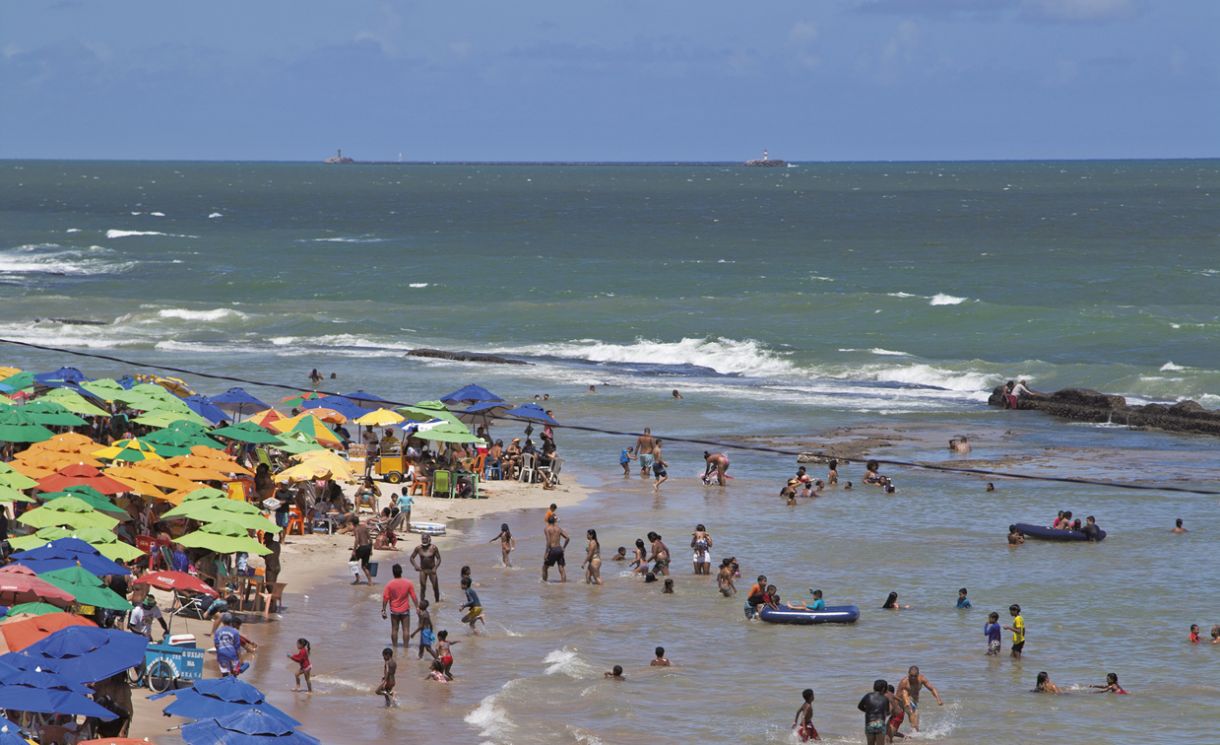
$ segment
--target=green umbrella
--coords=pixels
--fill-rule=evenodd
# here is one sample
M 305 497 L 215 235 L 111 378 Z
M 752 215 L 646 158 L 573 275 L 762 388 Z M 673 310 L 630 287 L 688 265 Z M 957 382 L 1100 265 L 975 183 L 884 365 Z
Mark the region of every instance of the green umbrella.
M 5 485 L 0 480 L 0 503 L 17 502 L 34 502 L 35 500 L 29 497 L 18 490 Z
M 247 421 L 239 424 L 218 428 L 211 431 L 209 435 L 253 444 L 280 444 L 281 440 L 277 437 L 258 425 Z
M 11 546 L 17 550 L 29 550 L 38 548 L 60 538 L 73 537 L 85 541 L 98 550 L 100 554 L 112 560 L 121 560 L 129 562 L 146 556 L 145 552 L 120 541 L 112 531 L 101 528 L 85 528 L 76 530 L 53 526 L 40 529 L 34 534 L 10 539 Z
M 223 448 L 220 444 L 203 434 L 190 431 L 184 428 L 177 428 L 171 426 L 145 436 L 142 440 L 152 444 L 156 449 L 158 454 L 168 457 L 190 454 L 192 447 L 200 445 L 216 449 Z
M 135 422 L 146 426 L 160 428 L 168 427 L 179 421 L 185 421 L 206 424 L 206 420 L 197 414 L 189 410 L 183 412 L 165 408 L 158 404 L 157 408 L 147 412 L 141 416 L 135 418 Z
M 61 404 L 50 400 L 41 399 L 27 404 L 22 408 L 34 423 L 46 426 L 76 427 L 88 424 L 85 420 L 69 411 Z
M 53 500 L 40 507 L 25 512 L 18 518 L 18 522 L 36 528 L 55 526 L 66 526 L 78 529 L 92 527 L 112 529 L 119 524 L 118 520 L 95 510 L 92 506 L 75 496 L 65 496 Z
M 14 469 L 6 463 L 0 461 L 0 485 L 6 486 L 13 489 L 20 490 L 33 488 L 39 485 L 37 481 L 28 477 Z
M 205 525 L 198 530 L 184 535 L 177 539 L 177 543 L 187 548 L 200 548 L 220 554 L 227 554 L 242 552 L 260 555 L 267 555 L 272 551 L 258 541 L 249 537 L 248 530 L 229 522 L 213 522 Z
M 221 490 L 205 486 L 187 493 L 183 498 L 182 503 L 201 500 L 228 499 L 228 494 Z
M 275 447 L 278 449 L 291 454 L 298 454 L 318 450 L 326 449 L 312 437 L 306 433 L 302 432 L 290 432 L 276 438 L 278 443 Z
M 79 604 L 116 610 L 129 610 L 132 606 L 125 599 L 105 586 L 99 578 L 79 566 L 74 566 L 39 574 L 39 578 L 73 595 Z
M 122 515 L 126 520 L 128 516 L 126 511 L 112 502 L 108 498 L 92 489 L 88 492 L 77 491 L 82 487 L 73 487 L 69 490 L 42 494 L 38 497 L 49 505 L 60 499 L 71 497 L 78 499 L 98 511 Z
M 55 613 L 61 613 L 64 609 L 42 602 L 31 602 L 15 605 L 9 608 L 7 616 L 10 617 L 21 615 L 30 615 L 37 616 Z
M 27 443 L 40 442 L 51 438 L 53 434 L 50 430 L 34 421 L 29 414 L 22 411 L 23 407 L 8 406 L 10 407 L 0 407 L 0 442 Z
M 412 436 L 419 439 L 436 442 L 457 443 L 472 443 L 479 442 L 479 438 L 471 434 L 468 428 L 460 424 L 456 426 L 447 422 L 424 430 L 416 431 Z
M 114 394 L 119 393 L 126 393 L 126 389 L 114 379 L 110 378 L 105 378 L 92 381 L 83 382 L 79 385 L 87 391 L 107 401 L 115 401 Z
M 45 394 L 39 399 L 40 401 L 49 400 L 59 404 L 69 411 L 82 416 L 92 416 L 109 417 L 110 413 L 92 403 L 75 391 L 68 388 L 55 388 Z
M 190 519 L 203 523 L 230 523 L 244 529 L 276 533 L 280 532 L 281 528 L 263 516 L 258 509 L 249 503 L 228 499 L 209 499 L 186 502 L 163 515 L 163 520 L 180 517 Z
M 33 373 L 27 372 L 21 372 L 0 381 L 0 382 L 15 390 L 20 390 L 32 387 L 35 383 L 34 377 Z
M 34 533 L 9 539 L 10 544 L 14 550 L 30 550 L 41 547 L 54 540 L 74 536 L 74 530 L 57 526 L 52 526 L 39 529 Z
M 398 407 L 395 411 L 407 417 L 407 421 L 420 423 L 439 418 L 443 420 L 448 424 L 454 424 L 460 426 L 464 426 L 460 420 L 440 401 L 423 401 L 410 406 Z

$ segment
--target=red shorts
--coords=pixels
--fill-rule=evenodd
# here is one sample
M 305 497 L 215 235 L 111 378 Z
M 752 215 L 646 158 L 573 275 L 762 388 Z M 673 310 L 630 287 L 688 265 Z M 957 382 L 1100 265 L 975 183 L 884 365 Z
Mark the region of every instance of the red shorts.
M 446 655 L 442 657 L 441 656 L 440 660 L 442 664 L 448 666 L 453 663 L 453 657 L 450 655 Z
M 800 725 L 796 731 L 802 742 L 806 742 L 810 740 L 821 740 L 815 728 L 812 724 L 806 725 Z
M 905 711 L 899 709 L 899 712 L 890 717 L 888 725 L 896 730 L 902 725 L 905 719 Z

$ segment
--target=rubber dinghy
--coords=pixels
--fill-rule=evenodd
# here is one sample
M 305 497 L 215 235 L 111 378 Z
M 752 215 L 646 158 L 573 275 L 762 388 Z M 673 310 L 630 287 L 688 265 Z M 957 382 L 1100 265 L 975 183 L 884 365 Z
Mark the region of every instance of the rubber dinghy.
M 763 607 L 759 613 L 760 619 L 765 622 L 780 624 L 805 625 L 829 623 L 844 624 L 855 623 L 859 617 L 859 607 L 852 605 L 845 606 L 827 606 L 823 609 L 815 611 L 791 608 L 784 606 L 778 609 Z
M 1022 523 L 1015 524 L 1016 530 L 1030 539 L 1053 541 L 1089 541 L 1087 535 L 1080 531 L 1056 529 L 1051 527 Z M 1107 536 L 1106 531 L 1098 528 L 1097 541 L 1102 541 Z

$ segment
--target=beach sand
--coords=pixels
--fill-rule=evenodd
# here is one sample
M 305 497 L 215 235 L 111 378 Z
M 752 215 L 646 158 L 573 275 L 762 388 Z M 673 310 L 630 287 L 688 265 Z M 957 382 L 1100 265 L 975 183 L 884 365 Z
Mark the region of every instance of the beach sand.
M 502 514 L 546 509 L 551 503 L 564 507 L 578 504 L 588 496 L 588 490 L 570 478 L 552 490 L 545 490 L 538 484 L 528 485 L 513 481 L 484 482 L 480 488 L 487 498 L 459 499 L 415 497 L 411 521 L 449 523 L 456 520 L 493 519 Z M 285 582 L 285 606 L 291 606 L 310 593 L 321 579 L 328 578 L 335 567 L 346 565 L 353 543 L 350 535 L 306 534 L 287 537 L 281 553 L 281 581 Z M 152 742 L 167 745 L 182 742 L 174 730 L 190 721 L 164 715 L 163 710 L 171 700 L 148 701 L 150 690 L 133 690 L 134 717 L 128 735 L 133 738 L 149 738 Z M 180 618 L 174 619 L 174 634 L 195 634 L 199 646 L 211 649 L 211 621 Z M 400 551 L 374 551 L 373 561 L 388 565 L 376 580 L 378 586 L 389 580 L 388 566 L 394 559 L 405 564 L 410 550 L 417 542 L 413 536 L 400 537 Z M 246 613 L 242 633 L 258 644 L 265 627 L 259 614 Z M 449 528 L 444 536 L 435 537 L 434 542 L 443 550 L 458 544 L 464 535 L 461 531 Z M 213 654 L 206 661 L 206 677 L 219 677 Z M 382 493 L 378 507 L 388 505 L 391 485 L 379 484 Z M 269 623 L 291 624 L 293 620 L 273 614 Z M 169 596 L 158 592 L 159 603 L 165 608 Z M 301 726 L 305 732 L 311 731 L 307 718 Z M 345 485 L 345 494 L 352 495 L 354 487 Z

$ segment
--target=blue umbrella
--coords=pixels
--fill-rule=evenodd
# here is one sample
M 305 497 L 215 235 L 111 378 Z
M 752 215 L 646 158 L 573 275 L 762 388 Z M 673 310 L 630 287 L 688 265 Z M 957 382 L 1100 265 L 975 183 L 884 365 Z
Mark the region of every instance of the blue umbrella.
M 143 663 L 148 640 L 141 635 L 123 631 L 86 626 L 71 626 L 56 632 L 12 655 L 5 657 L 4 661 L 26 669 L 44 665 L 65 678 L 87 683 L 96 682 Z
M 506 411 L 503 416 L 555 425 L 559 423 L 547 414 L 545 410 L 536 403 L 528 403 Z
M 17 724 L 7 719 L 0 718 L 0 745 L 27 745 L 30 741 L 21 735 L 21 729 Z
M 393 403 L 380 396 L 362 390 L 358 390 L 350 393 L 342 394 L 343 397 L 354 402 L 363 409 L 368 410 L 374 410 L 378 408 L 383 408 L 383 404 Z
M 36 374 L 34 377 L 35 382 L 42 385 L 62 385 L 72 383 L 79 384 L 80 382 L 90 380 L 79 369 L 71 367 L 62 367 L 53 371 Z
M 129 390 L 140 382 L 130 375 L 127 375 L 116 381 L 124 390 Z
M 320 745 L 320 740 L 305 733 L 296 731 L 277 717 L 257 707 L 249 707 L 238 712 L 215 719 L 206 719 L 184 726 L 181 730 L 181 737 L 187 745 L 214 745 L 218 743 L 232 743 L 244 745 Z
M 90 716 L 109 721 L 116 718 L 115 714 L 90 699 L 85 694 L 91 690 L 60 675 L 38 669 L 29 671 L 21 671 L 0 677 L 0 708 L 11 711 Z
M 490 402 L 503 403 L 503 399 L 484 388 L 474 384 L 469 384 L 447 395 L 440 397 L 440 401 L 448 405 L 459 403 L 474 404 Z
M 301 408 L 307 410 L 321 408 L 333 409 L 349 419 L 355 419 L 369 412 L 352 400 L 342 396 L 328 396 L 322 398 L 306 400 L 302 403 Z
M 220 719 L 250 708 L 257 708 L 281 720 L 290 729 L 300 726 L 300 722 L 294 719 L 281 710 L 267 702 L 262 692 L 231 675 L 219 679 L 201 680 L 193 688 L 171 691 L 151 697 L 155 699 L 167 695 L 175 695 L 177 699 L 165 708 L 165 714 L 195 720 Z M 208 686 L 200 684 L 214 684 L 224 682 L 225 686 Z
M 208 397 L 201 395 L 192 395 L 183 399 L 184 402 L 193 412 L 215 424 L 223 420 L 228 420 L 231 416 L 216 406 Z
M 239 387 L 233 387 L 222 393 L 208 398 L 211 403 L 222 410 L 235 414 L 242 415 L 250 414 L 267 409 L 271 407 Z
M 99 577 L 110 575 L 131 575 L 130 570 L 101 555 L 98 550 L 86 542 L 76 538 L 66 537 L 58 539 L 38 548 L 14 553 L 11 557 L 11 561 L 28 567 L 38 574 L 79 565 L 85 570 Z

